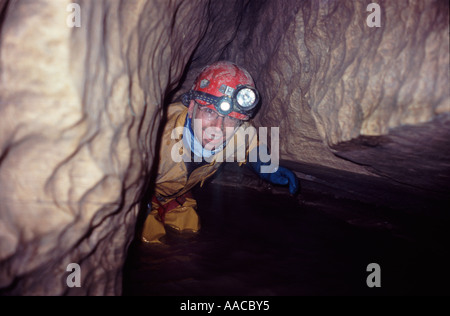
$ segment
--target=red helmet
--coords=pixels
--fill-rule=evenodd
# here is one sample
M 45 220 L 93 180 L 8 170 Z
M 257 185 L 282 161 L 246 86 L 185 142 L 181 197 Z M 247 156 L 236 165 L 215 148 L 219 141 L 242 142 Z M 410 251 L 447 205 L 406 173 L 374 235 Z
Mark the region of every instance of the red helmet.
M 252 78 L 247 71 L 228 61 L 220 61 L 204 68 L 195 81 L 191 90 L 183 98 L 183 104 L 188 105 L 190 100 L 194 100 L 199 104 L 207 107 L 223 115 L 227 115 L 234 118 L 242 120 L 247 120 L 255 113 L 259 100 L 259 95 Z

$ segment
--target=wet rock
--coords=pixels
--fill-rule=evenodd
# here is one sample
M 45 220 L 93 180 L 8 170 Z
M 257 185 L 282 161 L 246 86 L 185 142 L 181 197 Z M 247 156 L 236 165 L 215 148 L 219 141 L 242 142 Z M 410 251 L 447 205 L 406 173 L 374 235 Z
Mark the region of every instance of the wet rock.
M 296 163 L 372 176 L 364 179 L 386 179 L 441 196 L 448 192 L 448 117 L 450 112 L 449 81 L 449 11 L 447 1 L 378 1 L 381 9 L 381 27 L 368 27 L 367 1 L 271 1 L 267 0 L 199 1 L 134 0 L 130 1 L 78 1 L 81 9 L 81 28 L 67 26 L 69 0 L 40 2 L 0 0 L 0 289 L 2 294 L 121 294 L 121 271 L 128 246 L 133 237 L 142 196 L 151 185 L 150 173 L 158 147 L 157 132 L 167 104 L 189 88 L 202 66 L 220 59 L 235 61 L 250 71 L 262 95 L 263 105 L 254 123 L 259 126 L 279 126 L 281 157 L 295 167 Z M 79 263 L 81 267 L 81 288 L 67 288 L 68 263 Z M 301 169 L 299 175 L 310 181 L 326 181 Z
M 0 1 L 1 18 L 0 195 L 0 287 L 3 294 L 91 294 L 121 294 L 121 271 L 128 245 L 133 237 L 140 194 L 153 161 L 156 133 L 165 94 L 178 80 L 205 27 L 203 20 L 204 10 L 179 1 L 80 1 L 81 27 L 69 27 L 66 22 L 71 12 L 66 10 L 71 1 Z M 81 268 L 81 288 L 69 288 L 66 284 L 68 263 L 78 263 Z M 186 23 L 194 16 L 198 23 Z
M 392 182 L 404 185 L 412 190 L 420 189 L 430 197 L 445 198 L 449 196 L 450 188 L 450 166 L 448 157 L 450 156 L 450 141 L 448 137 L 450 133 L 450 115 L 440 115 L 430 122 L 423 123 L 412 126 L 406 125 L 392 129 L 387 136 L 361 136 L 353 140 L 339 144 L 333 147 L 337 155 L 354 162 L 368 165 L 373 172 L 384 176 Z
M 263 99 L 262 107 L 256 119 L 258 126 L 280 126 L 280 146 L 282 158 L 365 174 L 389 176 L 397 172 L 398 163 L 386 166 L 381 173 L 372 159 L 356 159 L 356 155 L 340 153 L 338 145 L 361 137 L 391 135 L 404 126 L 420 142 L 433 141 L 433 136 L 413 132 L 412 126 L 424 124 L 442 126 L 435 118 L 450 113 L 449 68 L 449 16 L 448 3 L 441 1 L 426 4 L 422 1 L 379 1 L 381 27 L 369 27 L 366 20 L 372 12 L 367 12 L 367 5 L 371 2 L 339 1 L 241 1 L 238 13 L 221 15 L 222 10 L 231 11 L 230 5 L 217 5 L 212 7 L 213 25 L 196 51 L 187 82 L 191 82 L 203 65 L 218 59 L 230 59 L 246 67 L 254 77 Z M 395 160 L 395 147 L 387 155 L 381 147 L 378 151 L 384 161 Z M 365 145 L 359 145 L 358 152 L 364 151 Z M 373 156 L 378 149 L 372 148 Z M 418 150 L 411 147 L 407 151 Z M 422 168 L 419 162 L 415 167 Z

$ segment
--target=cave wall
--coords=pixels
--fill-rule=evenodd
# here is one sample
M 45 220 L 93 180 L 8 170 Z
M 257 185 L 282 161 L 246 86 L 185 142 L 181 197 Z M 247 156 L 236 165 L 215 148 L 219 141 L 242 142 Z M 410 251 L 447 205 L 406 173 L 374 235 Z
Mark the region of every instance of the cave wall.
M 227 4 L 212 6 L 212 24 L 197 50 L 183 89 L 187 89 L 203 65 L 218 59 L 229 59 L 247 68 L 254 77 L 262 96 L 262 107 L 254 122 L 259 126 L 280 126 L 280 153 L 283 159 L 304 162 L 358 173 L 389 177 L 402 183 L 416 185 L 425 189 L 449 191 L 450 171 L 447 161 L 450 145 L 445 135 L 449 134 L 448 114 L 450 110 L 449 79 L 449 9 L 447 1 L 377 1 L 381 10 L 381 27 L 369 27 L 366 22 L 370 12 L 365 10 L 372 1 L 242 1 L 235 4 L 240 8 L 233 13 L 221 14 L 232 10 Z M 235 22 L 230 24 L 230 15 Z
M 448 3 L 444 1 L 378 1 L 382 10 L 381 28 L 369 28 L 366 23 L 368 1 L 272 1 L 268 0 L 198 1 L 154 0 L 80 1 L 81 28 L 66 26 L 69 0 L 15 1 L 0 0 L 0 294 L 121 294 L 121 270 L 128 246 L 133 237 L 141 197 L 153 163 L 158 126 L 167 102 L 189 88 L 202 66 L 220 59 L 232 60 L 249 69 L 262 95 L 263 105 L 255 121 L 257 126 L 280 126 L 280 158 L 381 177 L 435 191 L 448 192 L 449 174 L 448 158 L 449 106 L 449 50 Z M 67 265 L 71 262 L 81 264 L 82 288 L 66 287 Z
M 181 1 L 79 1 L 81 12 L 81 27 L 67 27 L 66 20 L 71 12 L 66 11 L 69 1 L 1 1 L 0 92 L 0 288 L 3 294 L 36 294 L 40 295 L 79 294 L 121 294 L 121 270 L 129 243 L 133 237 L 140 194 L 153 161 L 156 132 L 165 95 L 170 87 L 178 82 L 196 44 L 203 33 L 206 23 L 186 24 L 192 15 L 199 17 L 205 13 L 199 1 L 199 9 Z M 81 287 L 68 288 L 65 281 L 69 274 L 65 269 L 70 262 L 81 266 Z

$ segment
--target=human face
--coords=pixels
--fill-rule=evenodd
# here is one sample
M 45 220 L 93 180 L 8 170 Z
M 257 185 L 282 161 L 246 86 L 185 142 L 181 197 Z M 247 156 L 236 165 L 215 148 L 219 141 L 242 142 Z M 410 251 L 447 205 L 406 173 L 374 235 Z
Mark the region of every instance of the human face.
M 224 116 L 205 106 L 201 106 L 196 102 L 193 115 L 194 119 L 194 124 L 193 128 L 196 135 L 202 135 L 202 146 L 206 149 L 211 150 L 218 147 L 229 138 L 233 135 L 237 128 L 241 125 L 243 121 L 228 116 Z

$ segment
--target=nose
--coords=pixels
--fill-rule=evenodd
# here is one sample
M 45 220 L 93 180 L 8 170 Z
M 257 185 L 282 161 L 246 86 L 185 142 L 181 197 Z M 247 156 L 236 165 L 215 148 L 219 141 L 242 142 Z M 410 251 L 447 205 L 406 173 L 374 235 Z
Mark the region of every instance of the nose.
M 216 121 L 215 119 L 214 127 L 216 127 L 220 129 L 223 129 L 224 125 L 224 121 L 225 117 L 223 116 L 217 116 Z

